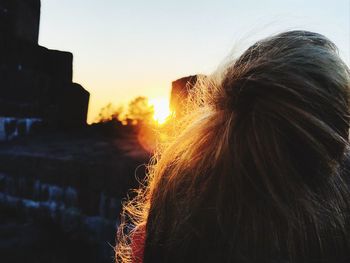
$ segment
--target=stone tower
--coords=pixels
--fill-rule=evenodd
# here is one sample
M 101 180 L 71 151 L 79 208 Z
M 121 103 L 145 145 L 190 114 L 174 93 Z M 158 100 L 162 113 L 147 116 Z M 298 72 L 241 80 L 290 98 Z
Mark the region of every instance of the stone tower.
M 71 53 L 48 49 L 38 45 L 39 26 L 40 18 L 40 0 L 0 0 L 0 117 L 23 118 L 39 118 L 50 125 L 61 127 L 78 127 L 86 124 L 86 120 L 89 97 L 89 93 L 80 85 L 72 82 L 72 68 L 73 56 Z
M 17 0 L 0 0 L 0 19 L 1 35 L 10 35 L 33 43 L 34 44 L 38 43 L 39 28 L 40 16 L 40 0 L 27 0 L 23 1 Z
M 184 77 L 176 80 L 172 82 L 171 96 L 170 101 L 170 107 L 172 112 L 175 112 L 177 117 L 181 117 L 184 113 L 184 112 L 186 105 L 189 92 L 195 85 L 197 81 L 197 79 L 199 75 L 192 75 L 190 76 Z

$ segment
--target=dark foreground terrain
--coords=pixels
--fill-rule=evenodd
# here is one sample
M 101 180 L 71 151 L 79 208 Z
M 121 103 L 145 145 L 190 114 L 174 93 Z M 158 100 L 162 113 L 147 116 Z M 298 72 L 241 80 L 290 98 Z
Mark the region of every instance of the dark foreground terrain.
M 51 262 L 55 263 L 84 262 L 113 262 L 113 247 L 115 243 L 115 233 L 118 225 L 121 203 L 130 189 L 136 187 L 143 176 L 145 171 L 145 165 L 149 159 L 149 155 L 140 147 L 134 131 L 123 132 L 124 136 L 113 134 L 113 130 L 107 134 L 90 127 L 76 132 L 53 132 L 2 143 L 0 147 L 0 253 L 2 257 L 1 262 Z

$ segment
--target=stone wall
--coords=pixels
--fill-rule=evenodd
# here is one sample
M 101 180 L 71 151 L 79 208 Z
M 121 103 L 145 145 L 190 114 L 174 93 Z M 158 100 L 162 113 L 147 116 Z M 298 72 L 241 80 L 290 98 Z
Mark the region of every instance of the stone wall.
M 184 108 L 186 104 L 189 91 L 193 88 L 197 81 L 197 75 L 193 75 L 185 77 L 176 80 L 172 82 L 171 98 L 170 103 L 170 107 L 173 112 L 175 112 L 177 117 L 181 117 L 183 113 Z
M 40 0 L 0 0 L 0 34 L 5 35 L 10 35 L 17 38 L 33 43 L 37 44 L 38 42 L 39 29 L 40 17 Z
M 73 55 L 69 52 L 65 52 L 56 50 L 52 50 L 39 46 L 37 42 L 38 38 L 40 13 L 40 1 L 36 0 L 0 0 L 0 36 L 2 40 L 0 44 L 0 117 L 33 118 L 40 118 L 51 126 L 58 128 L 80 127 L 86 124 L 86 120 L 89 100 L 89 93 L 81 86 L 72 82 L 73 70 Z
M 137 176 L 141 180 L 146 172 L 144 164 L 148 162 L 148 156 L 137 142 L 136 136 L 124 138 L 109 137 L 93 134 L 85 135 L 90 132 L 86 129 L 79 134 L 73 135 L 62 133 L 53 135 L 51 134 L 29 137 L 1 144 L 0 151 L 0 211 L 6 211 L 3 217 L 16 213 L 13 220 L 24 218 L 25 222 L 34 222 L 39 225 L 46 224 L 52 224 L 51 229 L 65 236 L 67 241 L 75 241 L 80 244 L 91 246 L 91 250 L 99 258 L 91 262 L 113 262 L 113 250 L 112 246 L 115 242 L 115 236 L 119 222 L 119 215 L 121 208 L 121 204 L 130 189 L 137 187 L 138 183 Z M 7 244 L 5 237 L 0 237 L 0 250 L 7 246 L 20 249 L 20 245 Z M 123 144 L 132 146 L 132 154 L 125 150 L 121 150 Z M 54 236 L 41 242 L 53 242 Z M 31 258 L 27 258 L 27 262 L 38 262 Z M 139 157 L 134 156 L 135 151 L 140 153 Z M 42 229 L 43 234 L 50 230 Z M 0 221 L 0 236 L 1 236 L 1 219 Z M 28 247 L 33 246 L 29 241 Z M 10 238 L 15 238 L 13 233 Z

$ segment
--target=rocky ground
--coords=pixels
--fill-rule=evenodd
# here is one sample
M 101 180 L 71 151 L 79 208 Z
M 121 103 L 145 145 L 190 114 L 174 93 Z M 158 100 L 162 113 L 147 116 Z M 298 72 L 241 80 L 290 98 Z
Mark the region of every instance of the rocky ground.
M 2 215 L 0 221 L 0 246 L 1 262 L 7 263 L 28 262 L 45 263 L 43 262 L 61 263 L 65 262 L 69 263 L 78 262 L 100 262 L 100 257 L 96 254 L 97 249 L 86 243 L 80 241 L 74 240 L 70 237 L 64 234 L 64 232 L 53 223 L 45 222 L 41 222 L 29 220 L 18 215 L 2 209 L 1 211 Z
M 113 135 L 113 130 L 106 133 L 92 127 L 74 132 L 51 132 L 0 144 L 0 253 L 2 257 L 1 262 L 39 262 L 65 263 L 76 262 L 113 262 L 113 246 L 121 204 L 129 189 L 136 187 L 143 176 L 145 171 L 144 167 L 150 156 L 138 143 L 136 134 L 133 130 Z

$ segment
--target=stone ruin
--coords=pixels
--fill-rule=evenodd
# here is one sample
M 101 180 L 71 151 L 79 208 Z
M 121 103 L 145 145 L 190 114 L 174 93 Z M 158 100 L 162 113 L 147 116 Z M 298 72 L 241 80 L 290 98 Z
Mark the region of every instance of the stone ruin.
M 0 0 L 0 94 L 0 140 L 10 139 L 17 136 L 20 132 L 17 126 L 22 125 L 22 131 L 29 131 L 32 125 L 39 121 L 43 121 L 46 125 L 56 128 L 72 128 L 84 126 L 86 122 L 89 98 L 89 93 L 80 85 L 72 82 L 72 65 L 73 57 L 72 53 L 48 49 L 38 45 L 41 0 Z
M 176 80 L 172 82 L 170 105 L 171 111 L 176 113 L 176 117 L 180 117 L 183 116 L 185 109 L 186 104 L 189 93 L 189 92 L 195 85 L 199 76 L 200 75 L 192 75 L 190 76 L 184 77 Z

